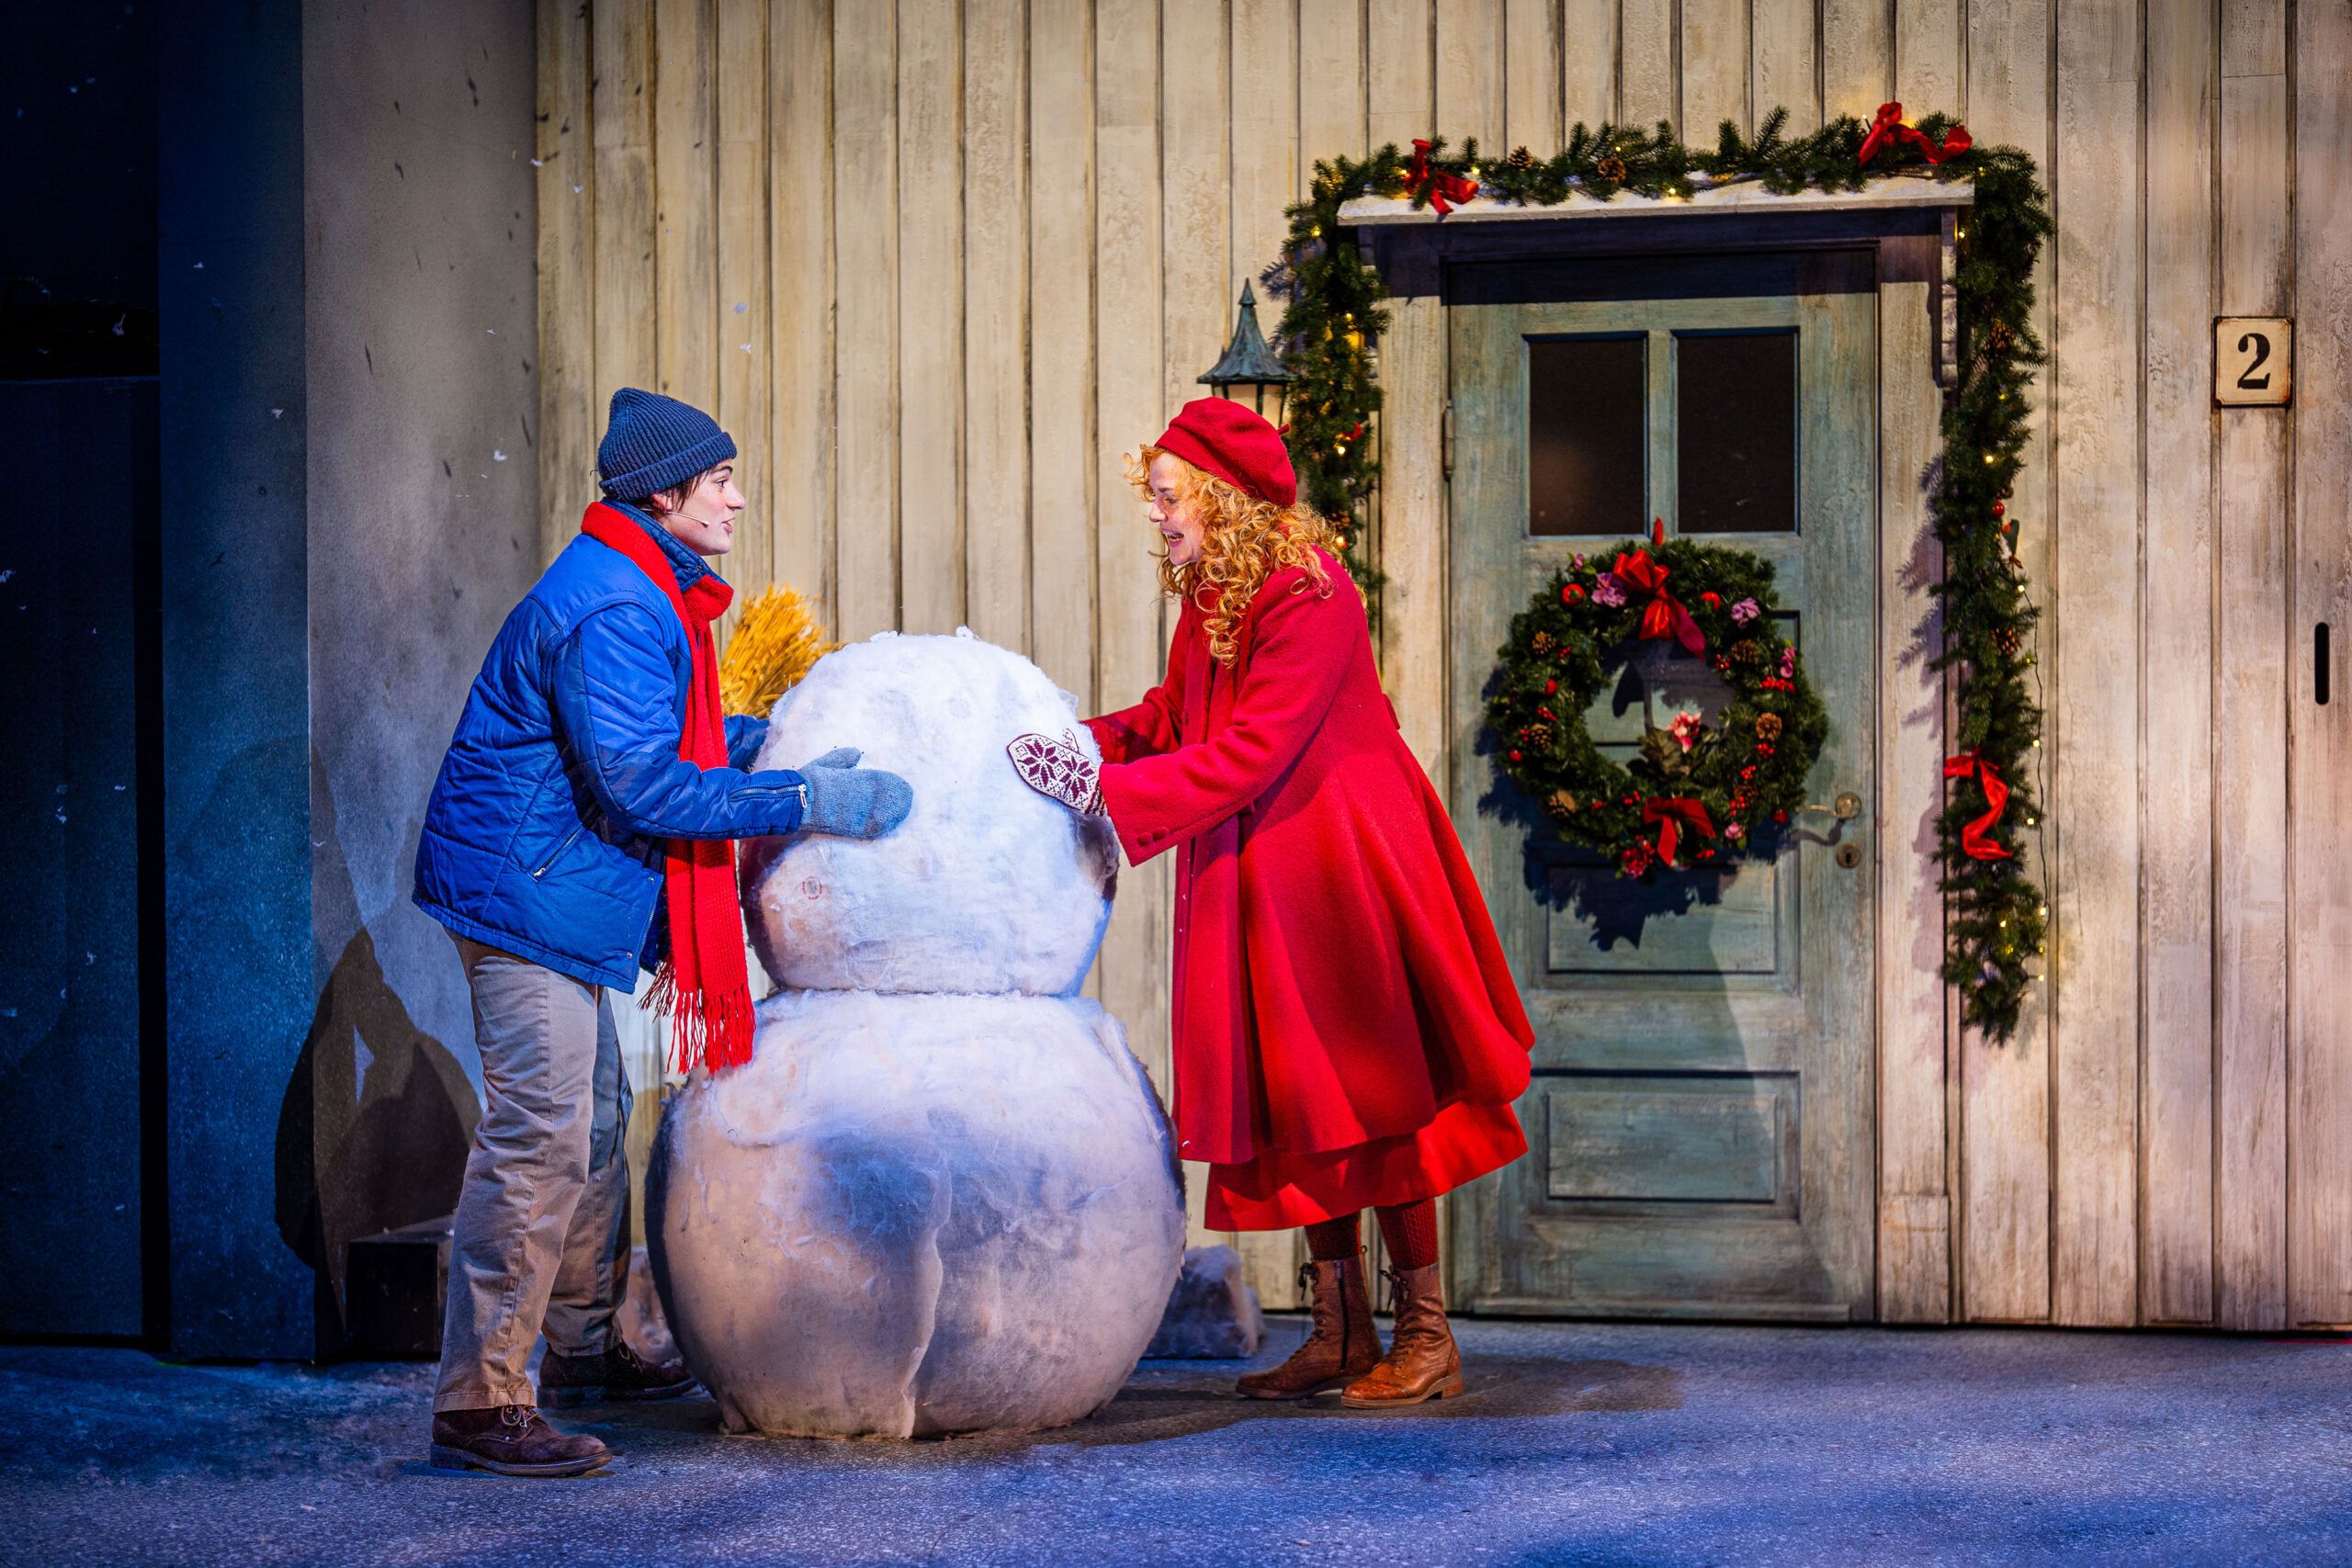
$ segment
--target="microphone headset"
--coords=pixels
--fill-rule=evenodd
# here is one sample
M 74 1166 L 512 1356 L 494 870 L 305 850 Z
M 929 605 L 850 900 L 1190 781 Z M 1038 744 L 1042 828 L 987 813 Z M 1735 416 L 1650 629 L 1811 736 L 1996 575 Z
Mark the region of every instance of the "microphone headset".
M 715 519 L 707 519 L 696 516 L 687 511 L 683 502 L 679 506 L 665 513 L 654 508 L 657 516 L 666 521 L 669 517 L 676 517 L 706 526 L 709 526 L 732 521 L 731 515 Z

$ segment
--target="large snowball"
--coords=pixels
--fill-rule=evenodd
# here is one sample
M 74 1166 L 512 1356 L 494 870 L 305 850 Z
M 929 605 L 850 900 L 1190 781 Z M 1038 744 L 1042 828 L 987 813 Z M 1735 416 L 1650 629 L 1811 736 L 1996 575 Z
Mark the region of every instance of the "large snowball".
M 1170 1135 L 1159 1104 L 1114 1019 L 1082 998 L 805 992 L 763 1001 L 752 1063 L 715 1078 L 699 1073 L 668 1106 L 648 1175 L 648 1231 L 656 1278 L 676 1341 L 734 1429 L 801 1436 L 899 1438 L 978 1429 L 1038 1429 L 1079 1419 L 1113 1397 L 1152 1337 L 1181 1266 L 1185 1217 Z
M 760 766 L 795 768 L 838 746 L 859 747 L 865 763 L 905 776 L 915 794 L 911 815 L 892 835 L 867 841 L 811 833 L 747 845 L 742 860 L 749 929 L 767 972 L 785 988 L 1074 995 L 1088 969 L 1106 923 L 1119 856 L 1106 818 L 1082 818 L 1024 786 L 1004 750 L 1021 733 L 1071 734 L 1090 756 L 1100 755 L 1067 697 L 1030 660 L 962 632 L 953 637 L 883 636 L 829 653 L 776 706 Z

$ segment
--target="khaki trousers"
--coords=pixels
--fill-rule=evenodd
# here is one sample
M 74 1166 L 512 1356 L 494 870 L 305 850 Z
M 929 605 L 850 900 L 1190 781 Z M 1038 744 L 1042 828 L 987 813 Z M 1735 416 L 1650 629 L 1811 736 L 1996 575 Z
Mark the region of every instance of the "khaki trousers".
M 469 1157 L 455 1220 L 435 1411 L 537 1404 L 526 1364 L 543 1326 L 552 1354 L 603 1354 L 628 1269 L 628 1181 L 624 1135 L 631 1099 L 606 992 L 514 955 L 460 937 L 457 942 L 469 984 L 486 1100 Z

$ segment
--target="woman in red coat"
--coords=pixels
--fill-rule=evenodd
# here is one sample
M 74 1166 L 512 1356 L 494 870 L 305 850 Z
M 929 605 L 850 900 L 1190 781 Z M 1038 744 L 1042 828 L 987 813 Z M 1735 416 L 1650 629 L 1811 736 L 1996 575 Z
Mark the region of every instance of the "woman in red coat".
M 1363 603 L 1321 520 L 1295 507 L 1295 477 L 1278 433 L 1232 400 L 1191 402 L 1141 461 L 1149 519 L 1166 543 L 1160 580 L 1183 604 L 1164 681 L 1134 706 L 1087 721 L 1104 757 L 1099 773 L 1072 749 L 1035 735 L 1014 742 L 1014 759 L 1030 783 L 1081 809 L 1106 809 L 1131 863 L 1178 849 L 1172 1026 L 1177 1134 L 1183 1157 L 1209 1163 L 1205 1222 L 1219 1230 L 1306 1228 L 1312 1258 L 1313 1326 L 1306 1344 L 1283 1367 L 1239 1380 L 1244 1395 L 1295 1399 L 1344 1382 L 1343 1404 L 1360 1408 L 1406 1404 L 1461 1392 L 1460 1362 L 1442 1307 L 1432 1199 L 1525 1153 L 1512 1103 L 1529 1084 L 1532 1032 L 1476 881 L 1439 798 L 1405 743 L 1376 675 Z M 1382 1356 L 1365 1284 L 1357 1221 L 1374 1207 L 1392 1261 L 1396 1304 L 1394 1347 Z

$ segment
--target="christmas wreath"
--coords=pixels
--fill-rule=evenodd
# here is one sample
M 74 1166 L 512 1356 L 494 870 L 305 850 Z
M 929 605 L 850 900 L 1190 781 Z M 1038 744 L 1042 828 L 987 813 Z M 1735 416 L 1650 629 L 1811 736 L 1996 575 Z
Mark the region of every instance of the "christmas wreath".
M 1514 617 L 1488 696 L 1487 718 L 1505 774 L 1553 820 L 1563 839 L 1611 856 L 1624 875 L 1647 877 L 1662 867 L 1719 866 L 1774 852 L 1781 829 L 1803 802 L 1806 780 L 1827 734 L 1826 714 L 1801 668 L 1798 653 L 1775 628 L 1771 566 L 1753 554 L 1682 538 L 1667 540 L 1660 522 L 1647 544 L 1629 540 L 1611 552 L 1574 558 Z M 1591 704 L 1645 643 L 1657 640 L 1706 662 L 1728 693 L 1712 722 L 1699 711 L 1679 711 L 1664 728 L 1646 723 L 1637 756 L 1624 765 L 1600 751 L 1585 721 Z

